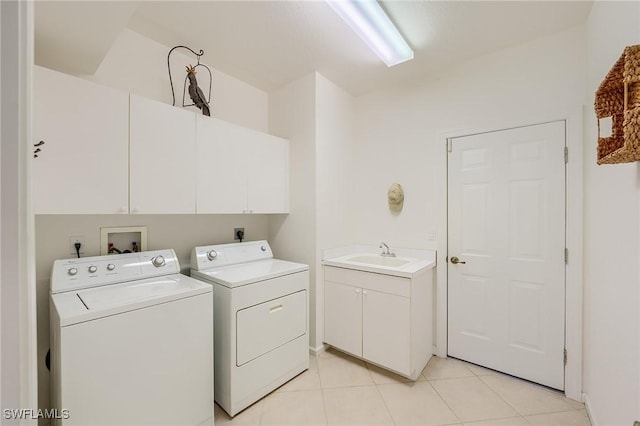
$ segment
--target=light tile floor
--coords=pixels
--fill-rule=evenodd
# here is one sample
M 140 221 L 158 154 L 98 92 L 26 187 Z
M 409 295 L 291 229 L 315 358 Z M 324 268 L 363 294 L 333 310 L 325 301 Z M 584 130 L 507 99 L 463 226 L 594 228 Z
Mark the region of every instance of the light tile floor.
M 432 358 L 416 382 L 411 381 L 330 348 L 316 357 L 311 357 L 309 369 L 231 419 L 219 406 L 215 406 L 215 425 L 220 426 L 228 424 L 239 425 L 483 425 L 590 425 L 584 405 L 564 397 L 561 393 L 487 369 L 453 359 Z

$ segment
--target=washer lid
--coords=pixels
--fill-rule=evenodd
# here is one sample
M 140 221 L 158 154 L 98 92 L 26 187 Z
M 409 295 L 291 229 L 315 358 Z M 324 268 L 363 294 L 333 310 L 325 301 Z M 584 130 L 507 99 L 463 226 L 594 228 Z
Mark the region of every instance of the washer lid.
M 202 271 L 191 270 L 191 275 L 194 277 L 217 283 L 231 288 L 271 279 L 308 270 L 308 265 L 276 259 L 269 259 L 265 260 L 244 263 Z
M 169 302 L 184 298 L 212 292 L 211 286 L 195 279 L 179 274 L 134 281 L 112 285 L 56 294 L 51 294 L 51 300 L 60 319 L 61 326 L 69 325 Z

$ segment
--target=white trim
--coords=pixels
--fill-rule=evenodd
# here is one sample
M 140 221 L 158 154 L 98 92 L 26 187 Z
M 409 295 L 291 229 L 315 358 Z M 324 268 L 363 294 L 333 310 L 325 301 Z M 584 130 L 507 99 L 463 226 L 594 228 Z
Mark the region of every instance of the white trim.
M 3 331 L 10 329 L 9 333 L 3 334 L 2 347 L 11 348 L 11 356 L 5 357 L 1 366 L 5 391 L 2 396 L 3 407 L 19 409 L 38 409 L 37 366 L 37 328 L 34 219 L 31 206 L 31 186 L 32 126 L 31 119 L 34 22 L 32 1 L 1 2 L 3 23 L 11 25 L 2 25 L 2 83 L 4 87 L 13 89 L 3 92 L 1 107 L 3 130 L 2 147 L 2 174 L 3 178 L 2 205 L 2 227 L 7 231 L 2 234 L 3 258 L 2 280 L 3 302 L 17 307 L 16 312 L 4 313 Z M 35 420 L 21 420 L 19 424 L 37 424 Z
M 321 345 L 314 348 L 310 346 L 309 349 L 310 356 L 311 355 L 317 357 L 328 349 L 328 345 L 324 344 L 321 344 Z
M 569 259 L 566 268 L 565 346 L 568 352 L 568 360 L 565 370 L 565 396 L 575 400 L 580 400 L 582 395 L 582 363 L 583 351 L 582 347 L 583 305 L 583 263 L 584 249 L 583 236 L 584 232 L 583 221 L 584 208 L 583 203 L 583 169 L 584 165 L 583 150 L 583 108 L 575 110 L 566 117 L 566 143 L 569 150 L 569 159 L 566 171 L 566 193 L 567 205 L 566 240 L 569 251 Z
M 593 410 L 593 408 L 590 400 L 588 394 L 584 393 L 586 394 L 582 394 L 582 401 L 584 402 L 587 415 L 589 419 L 592 426 L 598 426 L 599 424 Z
M 20 333 L 21 345 L 21 401 L 22 407 L 38 407 L 38 375 L 37 328 L 37 292 L 35 274 L 35 219 L 32 207 L 31 184 L 33 116 L 32 112 L 33 98 L 34 38 L 35 25 L 34 20 L 34 3 L 30 1 L 20 2 L 19 18 L 20 22 L 18 46 L 19 55 L 20 91 L 24 100 L 19 106 L 20 110 L 20 179 L 22 183 L 20 190 L 20 203 L 23 207 L 20 241 L 21 248 L 20 259 L 20 269 L 26 284 L 21 286 L 20 302 L 21 306 L 21 328 Z M 37 424 L 34 420 L 27 424 Z
M 447 165 L 448 161 L 447 140 L 452 138 L 555 121 L 566 121 L 566 144 L 569 150 L 569 161 L 567 165 L 567 190 L 566 194 L 567 210 L 566 240 L 570 255 L 570 259 L 566 269 L 565 345 L 570 357 L 565 368 L 565 396 L 580 401 L 582 393 L 582 343 L 583 271 L 583 151 L 582 145 L 583 133 L 583 106 L 561 117 L 546 117 L 507 123 L 499 123 L 479 129 L 464 128 L 439 131 L 437 138 L 441 151 L 436 172 L 441 184 L 437 196 L 438 203 L 443 207 L 437 225 L 437 233 L 440 237 L 437 246 L 437 265 L 436 300 L 436 324 L 437 330 L 435 354 L 441 357 L 447 357 L 447 336 L 448 328 L 447 319 L 448 293 L 446 258 L 448 251 L 448 232 Z

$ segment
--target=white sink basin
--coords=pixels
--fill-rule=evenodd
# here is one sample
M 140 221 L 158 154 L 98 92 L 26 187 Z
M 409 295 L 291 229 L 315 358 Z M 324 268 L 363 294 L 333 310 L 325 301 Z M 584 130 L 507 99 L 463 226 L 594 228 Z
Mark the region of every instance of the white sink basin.
M 345 258 L 344 260 L 352 262 L 361 263 L 379 266 L 394 267 L 401 267 L 415 261 L 412 259 L 399 258 L 393 257 L 389 257 L 378 255 L 358 255 L 351 257 Z

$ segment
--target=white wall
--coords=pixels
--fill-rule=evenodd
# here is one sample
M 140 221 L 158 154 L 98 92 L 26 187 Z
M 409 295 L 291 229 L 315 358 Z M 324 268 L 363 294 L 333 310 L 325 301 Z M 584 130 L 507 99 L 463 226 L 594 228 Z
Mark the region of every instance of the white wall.
M 289 139 L 290 143 L 290 214 L 271 217 L 269 225 L 269 239 L 274 251 L 279 252 L 281 258 L 310 265 L 309 329 L 311 345 L 316 341 L 316 316 L 313 308 L 316 304 L 316 221 L 317 217 L 316 206 L 315 119 L 316 101 L 315 86 L 316 78 L 315 74 L 310 74 L 285 86 L 270 94 L 269 103 L 269 129 L 272 134 Z
M 594 2 L 587 26 L 588 57 L 586 95 L 589 112 L 585 121 L 585 209 L 584 334 L 584 390 L 593 423 L 597 425 L 630 425 L 640 418 L 640 275 L 639 269 L 640 249 L 639 203 L 640 173 L 638 163 L 596 166 L 597 125 L 593 108 L 594 94 L 600 83 L 627 45 L 638 44 L 640 40 L 640 2 Z
M 332 248 L 352 244 L 351 226 L 355 219 L 351 217 L 350 200 L 354 189 L 350 174 L 350 168 L 353 161 L 351 150 L 352 131 L 355 100 L 351 95 L 316 72 L 316 227 L 316 316 L 316 338 L 311 345 L 317 349 L 321 346 L 324 334 L 324 277 L 321 264 L 322 250 Z
M 166 103 L 172 104 L 172 96 L 167 65 L 167 55 L 173 46 L 167 47 L 129 29 L 124 29 L 115 42 L 94 75 L 85 77 L 102 84 Z M 206 51 L 200 61 L 212 70 L 211 115 L 226 121 L 264 132 L 268 130 L 268 97 L 267 93 L 215 69 L 215 58 L 208 56 Z M 175 94 L 175 105 L 182 106 L 184 81 L 186 75 L 185 65 L 196 65 L 197 57 L 187 50 L 180 48 L 171 53 L 172 77 Z M 208 96 L 209 76 L 204 68 L 198 66 L 196 77 L 201 88 Z M 184 98 L 186 104 L 192 103 L 187 92 Z M 189 46 L 195 51 L 200 50 L 195 46 Z M 196 106 L 189 109 L 197 110 Z
M 0 268 L 0 375 L 2 379 L 0 387 L 0 405 L 1 409 L 37 408 L 36 348 L 35 343 L 36 304 L 33 253 L 34 247 L 30 195 L 31 122 L 29 111 L 31 107 L 31 79 L 33 56 L 33 4 L 28 2 L 9 1 L 0 3 L 0 90 L 2 94 L 0 106 Z M 5 419 L 3 414 L 2 424 L 19 424 L 16 420 Z
M 349 213 L 350 185 L 349 168 L 352 160 L 350 152 L 351 147 L 354 98 L 345 91 L 316 72 L 298 80 L 270 94 L 270 132 L 289 139 L 291 166 L 290 185 L 291 207 L 289 216 L 273 217 L 270 222 L 269 236 L 274 248 L 283 253 L 284 258 L 310 264 L 310 347 L 313 352 L 322 348 L 323 333 L 323 278 L 321 264 L 322 250 L 348 244 L 352 241 Z
M 55 259 L 74 257 L 68 252 L 69 236 L 86 236 L 86 256 L 99 255 L 100 227 L 147 225 L 148 229 L 148 249 L 174 248 L 184 271 L 188 270 L 190 250 L 197 245 L 233 242 L 233 227 L 244 227 L 247 240 L 264 239 L 268 238 L 268 217 L 263 215 L 36 215 L 37 250 L 36 255 L 37 291 L 39 407 L 49 407 L 49 373 L 44 366 L 44 358 L 49 346 L 49 306 L 48 302 L 49 280 L 52 264 Z M 169 48 L 129 30 L 124 30 L 109 52 L 94 76 L 79 76 L 88 80 L 164 102 L 172 103 L 166 61 Z M 212 95 L 213 103 L 212 116 L 260 131 L 266 131 L 268 126 L 268 97 L 266 93 L 234 78 L 214 70 L 214 79 Z M 181 54 L 176 49 L 171 58 L 176 67 L 179 77 L 177 87 L 182 90 L 183 66 L 180 62 Z M 188 63 L 195 64 L 192 58 L 181 56 Z M 176 105 L 183 99 L 177 95 Z M 281 254 L 274 248 L 275 255 Z
M 445 160 L 442 133 L 499 129 L 506 125 L 532 123 L 551 118 L 561 118 L 582 105 L 584 93 L 584 29 L 580 27 L 476 59 L 447 72 L 437 80 L 423 85 L 403 87 L 371 93 L 357 99 L 352 176 L 354 187 L 359 190 L 352 192 L 354 238 L 356 243 L 375 244 L 385 240 L 390 246 L 432 249 L 438 248 L 436 242 L 447 238 L 438 227 L 439 214 L 445 207 L 438 202 L 439 190 L 447 184 L 438 172 Z M 405 190 L 404 209 L 400 215 L 394 215 L 387 209 L 386 190 L 394 182 L 399 182 Z M 435 242 L 429 237 L 436 231 Z

